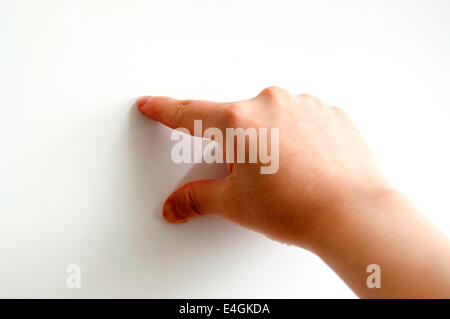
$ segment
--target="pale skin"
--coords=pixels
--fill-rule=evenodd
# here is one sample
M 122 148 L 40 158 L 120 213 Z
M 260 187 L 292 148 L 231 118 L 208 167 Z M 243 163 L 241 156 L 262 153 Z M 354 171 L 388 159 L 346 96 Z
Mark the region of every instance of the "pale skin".
M 360 298 L 450 298 L 450 240 L 427 220 L 409 199 L 393 188 L 381 172 L 375 159 L 349 116 L 339 108 L 329 106 L 317 98 L 309 95 L 296 95 L 278 87 L 269 87 L 253 98 L 243 101 L 224 103 L 144 96 L 137 100 L 138 109 L 145 115 L 172 128 L 186 128 L 193 132 L 194 120 L 203 120 L 203 130 L 209 127 L 217 127 L 225 132 L 225 128 L 279 128 L 279 170 L 274 174 L 264 175 L 260 173 L 261 163 L 229 163 L 229 175 L 221 180 L 204 180 L 191 182 L 174 191 L 164 203 L 163 216 L 170 223 L 182 223 L 203 215 L 216 215 L 266 235 L 275 240 L 307 249 L 316 254 L 334 270 Z M 372 263 L 381 267 L 381 288 L 367 288 L 366 281 L 368 275 L 366 269 Z

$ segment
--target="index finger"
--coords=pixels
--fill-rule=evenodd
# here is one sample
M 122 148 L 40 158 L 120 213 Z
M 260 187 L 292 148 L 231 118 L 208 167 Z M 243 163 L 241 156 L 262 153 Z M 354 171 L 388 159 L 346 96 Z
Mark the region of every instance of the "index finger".
M 210 127 L 220 127 L 217 113 L 218 107 L 221 103 L 199 100 L 180 100 L 168 97 L 158 96 L 142 96 L 137 101 L 137 106 L 140 112 L 146 116 L 163 124 L 174 129 L 179 128 L 187 128 L 193 136 L 194 130 L 194 120 L 202 120 L 203 129 L 206 129 Z

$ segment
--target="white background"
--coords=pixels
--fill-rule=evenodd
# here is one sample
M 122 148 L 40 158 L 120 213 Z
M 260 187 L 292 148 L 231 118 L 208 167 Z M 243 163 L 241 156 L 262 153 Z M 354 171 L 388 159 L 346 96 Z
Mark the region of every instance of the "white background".
M 204 217 L 182 225 L 170 225 L 159 216 L 163 200 L 179 185 L 200 177 L 220 177 L 225 173 L 222 166 L 174 165 L 170 159 L 170 130 L 136 113 L 133 107 L 136 97 L 146 94 L 225 101 L 250 98 L 270 84 L 284 87 L 296 93 L 310 93 L 348 111 L 364 135 L 392 183 L 415 200 L 428 216 L 446 233 L 450 234 L 449 168 L 450 106 L 450 1 L 193 1 L 34 1 L 0 0 L 0 297 L 289 297 L 355 297 L 342 281 L 315 256 L 301 249 L 280 244 L 215 217 Z M 66 265 L 79 264 L 82 270 L 82 289 L 66 288 Z

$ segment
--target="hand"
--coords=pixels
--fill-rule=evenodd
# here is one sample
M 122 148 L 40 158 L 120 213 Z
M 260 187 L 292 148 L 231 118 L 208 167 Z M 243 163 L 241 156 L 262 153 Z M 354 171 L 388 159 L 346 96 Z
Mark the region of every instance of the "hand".
M 393 189 L 381 173 L 371 153 L 347 114 L 339 108 L 329 106 L 313 96 L 293 94 L 280 88 L 269 87 L 254 98 L 240 102 L 222 103 L 173 99 L 166 97 L 141 97 L 136 104 L 143 114 L 172 128 L 183 127 L 194 133 L 194 120 L 203 120 L 203 129 L 215 127 L 225 132 L 225 128 L 279 128 L 279 170 L 273 174 L 261 174 L 262 162 L 229 164 L 229 175 L 221 180 L 207 180 L 191 182 L 176 190 L 164 203 L 163 215 L 169 222 L 180 223 L 202 215 L 217 215 L 264 234 L 279 241 L 304 247 L 316 253 L 361 297 L 406 298 L 450 297 L 450 243 L 447 237 L 429 223 L 407 198 Z M 377 264 L 382 273 L 382 284 L 375 289 L 366 283 L 368 265 Z
M 275 174 L 263 175 L 260 171 L 261 163 L 235 163 L 230 165 L 230 173 L 223 181 L 207 180 L 191 182 L 176 190 L 166 201 L 162 213 L 168 222 L 180 223 L 202 215 L 218 215 L 243 226 L 257 231 L 281 242 L 313 248 L 321 239 L 325 226 L 336 220 L 337 208 L 388 189 L 389 185 L 380 172 L 372 155 L 351 120 L 343 110 L 329 106 L 317 98 L 309 95 L 295 95 L 281 88 L 270 87 L 265 89 L 257 96 L 249 100 L 227 103 L 219 103 L 202 101 L 178 100 L 166 97 L 142 97 L 137 102 L 139 110 L 145 115 L 172 128 L 184 127 L 193 132 L 194 120 L 203 120 L 203 128 L 216 127 L 222 130 L 225 137 L 225 128 L 279 128 L 279 151 L 280 157 L 279 170 Z

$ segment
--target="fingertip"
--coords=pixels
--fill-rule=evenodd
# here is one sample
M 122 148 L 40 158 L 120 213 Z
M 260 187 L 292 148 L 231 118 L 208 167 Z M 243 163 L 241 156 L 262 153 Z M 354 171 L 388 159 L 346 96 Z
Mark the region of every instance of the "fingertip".
M 176 200 L 172 198 L 168 198 L 165 202 L 163 206 L 162 214 L 165 220 L 170 223 L 177 224 L 183 223 L 189 220 L 184 214 L 180 213 L 177 209 Z
M 151 97 L 152 96 L 141 96 L 143 97 L 139 97 L 136 103 L 137 104 L 137 108 L 140 110 L 142 110 L 142 109 L 147 103 Z

